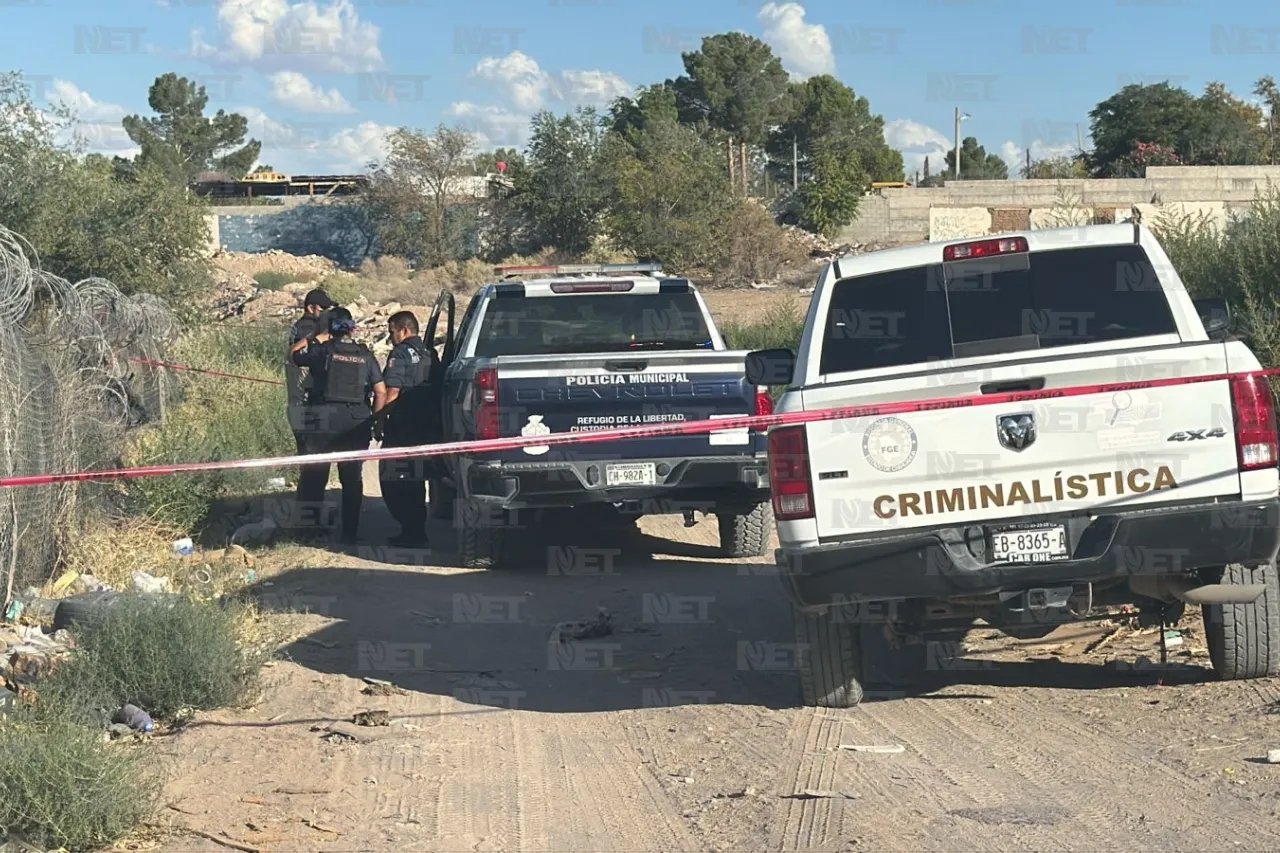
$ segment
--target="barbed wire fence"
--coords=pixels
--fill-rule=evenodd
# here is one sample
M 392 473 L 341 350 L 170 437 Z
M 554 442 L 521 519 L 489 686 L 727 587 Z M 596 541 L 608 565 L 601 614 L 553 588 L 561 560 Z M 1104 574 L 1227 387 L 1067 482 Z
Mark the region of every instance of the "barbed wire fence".
M 131 359 L 161 360 L 179 331 L 179 322 L 163 301 L 151 295 L 126 296 L 111 282 L 96 277 L 73 283 L 41 269 L 35 253 L 22 237 L 0 225 L 0 476 L 15 476 L 119 465 L 128 430 L 160 418 L 179 393 L 176 383 L 163 370 L 139 364 Z M 16 589 L 42 584 L 57 567 L 62 553 L 95 511 L 102 511 L 108 487 L 90 482 L 0 489 L 0 595 L 7 606 Z

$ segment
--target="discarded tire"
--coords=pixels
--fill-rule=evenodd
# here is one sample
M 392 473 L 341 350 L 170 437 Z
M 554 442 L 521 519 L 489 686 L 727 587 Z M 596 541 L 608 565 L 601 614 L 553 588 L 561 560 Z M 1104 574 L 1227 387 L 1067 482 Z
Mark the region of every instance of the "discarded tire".
M 159 605 L 171 602 L 180 596 L 173 593 L 149 594 L 127 594 L 116 591 L 95 591 L 67 597 L 60 601 L 54 614 L 52 628 L 53 632 L 87 622 L 99 616 L 113 606 L 128 600 L 147 600 Z

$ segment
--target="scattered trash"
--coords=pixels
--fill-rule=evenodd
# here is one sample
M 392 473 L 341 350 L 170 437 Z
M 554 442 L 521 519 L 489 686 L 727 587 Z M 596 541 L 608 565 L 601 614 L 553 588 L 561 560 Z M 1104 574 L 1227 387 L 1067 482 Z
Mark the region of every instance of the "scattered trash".
M 785 799 L 799 799 L 803 800 L 812 799 L 860 799 L 860 794 L 850 791 L 820 790 L 822 789 L 807 789 L 792 794 L 780 795 Z
M 269 544 L 278 529 L 276 522 L 272 519 L 266 519 L 262 521 L 243 525 L 236 530 L 232 537 L 232 543 L 244 546 L 261 546 Z
M 359 739 L 356 735 L 343 729 L 335 728 L 329 725 L 323 724 L 318 724 L 311 727 L 309 731 L 316 732 L 321 732 L 321 739 L 331 743 L 340 742 L 349 742 L 358 743 Z
M 51 592 L 60 592 L 68 587 L 78 579 L 79 575 L 75 570 L 68 570 L 51 584 Z
M 16 693 L 6 688 L 0 687 L 0 718 L 4 717 L 12 708 L 17 697 Z
M 157 594 L 172 592 L 171 581 L 167 578 L 154 576 L 147 572 L 138 569 L 131 574 L 131 586 L 135 591 L 146 594 Z
M 407 695 L 407 691 L 390 683 L 384 682 L 378 683 L 371 683 L 365 686 L 361 691 L 363 695 L 370 696 L 380 696 Z
M 352 718 L 352 722 L 357 725 L 369 727 L 382 726 L 390 726 L 389 712 L 382 710 L 370 710 L 356 713 Z
M 1266 762 L 1269 764 L 1280 764 L 1280 749 L 1272 749 L 1267 751 Z
M 109 725 L 107 732 L 109 739 L 115 740 L 126 738 L 134 738 L 139 734 L 128 725 L 123 723 L 113 723 Z
M 194 552 L 194 543 L 191 538 L 187 537 L 173 541 L 172 545 L 173 553 L 178 556 L 191 556 Z
M 267 480 L 267 488 L 278 491 L 283 491 L 288 489 L 288 484 L 286 478 L 282 477 L 272 477 Z
M 574 622 L 564 622 L 557 624 L 553 630 L 550 641 L 564 643 L 568 639 L 577 640 L 594 639 L 612 634 L 612 628 L 610 624 L 611 616 L 603 606 L 598 612 L 596 620 L 589 622 L 582 621 Z
M 82 592 L 94 592 L 113 591 L 110 585 L 101 581 L 90 573 L 84 573 L 79 575 L 76 584 L 77 588 Z
M 145 711 L 132 704 L 126 704 L 112 717 L 112 724 L 124 724 L 134 731 L 145 732 L 151 732 L 154 728 L 154 724 L 150 715 Z
M 247 582 L 252 583 L 256 580 L 256 573 L 254 569 L 250 569 L 245 573 L 244 578 Z
M 1174 629 L 1170 629 L 1163 632 L 1163 638 L 1166 648 L 1171 648 L 1183 645 L 1183 639 L 1180 632 Z
M 14 622 L 20 618 L 25 608 L 25 603 L 19 599 L 13 599 L 6 610 L 5 615 L 6 621 Z
M 905 752 L 905 747 L 899 744 L 877 745 L 852 745 L 840 744 L 837 749 L 857 752 L 887 754 L 898 754 Z

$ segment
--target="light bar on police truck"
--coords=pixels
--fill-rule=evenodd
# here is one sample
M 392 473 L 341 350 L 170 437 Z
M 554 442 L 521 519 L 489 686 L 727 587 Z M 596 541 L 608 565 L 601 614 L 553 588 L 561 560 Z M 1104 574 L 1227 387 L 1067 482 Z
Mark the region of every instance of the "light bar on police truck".
M 635 284 L 628 280 L 615 280 L 613 281 L 593 281 L 557 282 L 550 285 L 551 291 L 556 294 L 573 293 L 630 292 Z
M 640 264 L 621 264 L 544 265 L 516 266 L 495 266 L 495 273 L 505 279 L 528 275 L 572 275 L 595 274 L 651 273 L 661 271 L 661 264 L 652 263 Z
M 943 257 L 944 261 L 953 261 L 1010 254 L 1025 253 L 1029 251 L 1029 246 L 1025 237 L 1006 237 L 948 245 L 944 247 Z

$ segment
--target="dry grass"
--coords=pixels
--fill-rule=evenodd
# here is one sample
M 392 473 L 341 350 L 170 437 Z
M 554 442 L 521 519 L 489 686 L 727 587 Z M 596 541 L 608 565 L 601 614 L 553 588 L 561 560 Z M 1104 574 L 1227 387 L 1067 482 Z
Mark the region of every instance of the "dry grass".
M 66 560 L 67 568 L 82 574 L 90 574 L 116 589 L 128 589 L 132 573 L 141 570 L 157 576 L 170 577 L 179 564 L 172 552 L 172 542 L 186 535 L 175 527 L 144 518 L 130 517 L 116 522 L 96 525 L 87 530 L 71 544 Z

